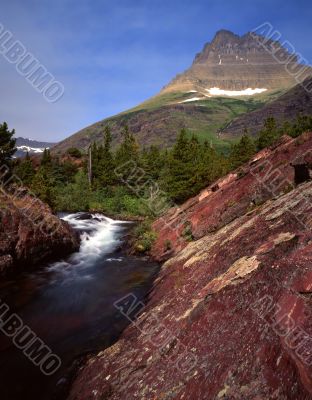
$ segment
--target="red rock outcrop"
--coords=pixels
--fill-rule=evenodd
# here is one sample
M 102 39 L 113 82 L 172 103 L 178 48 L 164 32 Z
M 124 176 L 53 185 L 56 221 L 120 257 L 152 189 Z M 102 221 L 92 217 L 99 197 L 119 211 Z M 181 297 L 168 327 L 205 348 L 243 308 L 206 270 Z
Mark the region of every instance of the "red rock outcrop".
M 154 223 L 153 228 L 158 234 L 158 239 L 153 248 L 152 254 L 154 258 L 161 260 L 182 249 L 187 243 L 187 238 L 184 234 L 185 229 L 191 230 L 193 237 L 197 239 L 210 232 L 215 231 L 266 201 L 290 190 L 295 186 L 295 169 L 292 165 L 303 165 L 312 166 L 312 133 L 306 133 L 295 139 L 283 136 L 278 144 L 256 154 L 250 162 L 227 176 L 222 178 L 179 207 L 172 208 L 168 213 Z M 169 247 L 172 252 L 167 252 Z
M 88 359 L 87 363 L 79 372 L 69 396 L 69 400 L 106 399 L 192 399 L 305 400 L 312 399 L 312 326 L 311 322 L 312 304 L 312 181 L 300 181 L 300 170 L 311 166 L 312 134 L 306 134 L 297 139 L 283 138 L 278 146 L 259 153 L 249 164 L 222 179 L 182 206 L 178 212 L 171 211 L 153 225 L 160 235 L 153 252 L 160 258 L 167 256 L 166 239 L 172 242 L 171 258 L 164 263 L 144 310 L 131 294 L 116 304 L 122 314 L 131 318 L 140 310 L 137 320 L 125 330 L 120 340 L 113 346 Z M 187 242 L 183 231 L 185 220 L 191 228 L 194 241 Z M 175 222 L 169 231 L 169 221 Z M 298 166 L 295 177 L 295 169 L 290 164 Z
M 38 199 L 28 194 L 27 190 L 13 185 L 9 190 L 0 190 L 0 276 L 12 271 L 13 267 L 17 270 L 35 264 L 52 257 L 56 258 L 79 248 L 79 239 L 77 235 L 69 225 L 54 215 L 49 207 Z

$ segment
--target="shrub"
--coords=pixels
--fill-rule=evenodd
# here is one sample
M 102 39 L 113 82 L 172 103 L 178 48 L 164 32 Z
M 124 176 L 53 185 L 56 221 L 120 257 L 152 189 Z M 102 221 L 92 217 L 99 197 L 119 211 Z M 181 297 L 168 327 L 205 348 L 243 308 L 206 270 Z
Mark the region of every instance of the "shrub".
M 157 238 L 157 233 L 152 230 L 151 226 L 151 222 L 147 220 L 148 221 L 144 221 L 135 227 L 134 231 L 134 235 L 135 239 L 134 246 L 135 250 L 139 253 L 145 253 L 150 251 L 152 247 L 153 244 Z
M 184 224 L 184 228 L 182 232 L 182 237 L 183 237 L 188 241 L 193 241 L 194 239 L 194 237 L 192 231 L 192 226 L 190 221 L 186 221 Z
M 65 152 L 69 155 L 74 158 L 81 158 L 82 156 L 82 152 L 77 148 L 73 147 L 71 148 L 70 148 Z

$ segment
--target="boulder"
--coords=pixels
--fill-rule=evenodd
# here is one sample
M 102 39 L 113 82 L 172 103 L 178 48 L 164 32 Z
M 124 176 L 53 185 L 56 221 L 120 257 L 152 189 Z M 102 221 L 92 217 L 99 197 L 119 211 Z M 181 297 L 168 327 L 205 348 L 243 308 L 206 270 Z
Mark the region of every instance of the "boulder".
M 37 198 L 29 194 L 25 188 L 20 188 L 16 186 L 11 186 L 8 190 L 4 187 L 0 192 L 0 276 L 8 273 L 17 268 L 21 270 L 48 259 L 55 259 L 78 249 L 79 247 L 79 238 L 76 232 L 72 229 L 68 223 L 61 220 L 52 213 L 51 209 Z

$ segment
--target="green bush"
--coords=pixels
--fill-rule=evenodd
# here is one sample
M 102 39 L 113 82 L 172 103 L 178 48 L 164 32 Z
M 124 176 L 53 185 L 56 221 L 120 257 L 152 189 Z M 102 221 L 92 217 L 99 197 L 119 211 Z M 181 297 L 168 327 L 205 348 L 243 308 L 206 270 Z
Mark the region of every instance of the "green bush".
M 157 233 L 152 230 L 151 226 L 151 222 L 149 220 L 145 221 L 144 221 L 136 226 L 133 231 L 135 239 L 134 245 L 134 249 L 139 253 L 145 253 L 150 251 L 152 247 L 153 244 L 157 238 Z
M 88 211 L 90 206 L 91 192 L 89 186 L 88 180 L 86 175 L 83 171 L 79 171 L 75 177 L 74 183 L 71 183 L 65 186 L 58 186 L 55 191 L 55 209 L 58 211 L 68 211 L 72 212 L 81 211 Z
M 78 158 L 78 159 L 82 157 L 82 152 L 77 148 L 74 147 L 70 148 L 65 152 L 69 155 L 74 158 Z
M 188 241 L 193 241 L 194 239 L 194 237 L 192 231 L 192 225 L 190 221 L 186 221 L 184 224 L 184 228 L 182 232 L 182 237 L 183 237 Z

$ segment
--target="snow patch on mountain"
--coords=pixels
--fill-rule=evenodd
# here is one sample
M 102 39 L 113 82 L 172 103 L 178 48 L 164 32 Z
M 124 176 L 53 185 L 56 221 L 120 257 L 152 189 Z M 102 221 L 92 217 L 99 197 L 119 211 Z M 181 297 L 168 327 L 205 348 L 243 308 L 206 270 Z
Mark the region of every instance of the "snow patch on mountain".
M 47 142 L 43 142 L 19 137 L 17 138 L 16 139 L 16 148 L 17 150 L 15 154 L 15 157 L 19 158 L 20 157 L 25 157 L 27 151 L 30 155 L 35 154 L 42 154 L 44 151 L 44 149 L 51 149 L 55 144 L 56 143 Z
M 214 88 L 206 89 L 205 90 L 209 92 L 210 95 L 217 96 L 234 96 L 232 97 L 239 96 L 249 96 L 262 93 L 268 90 L 265 88 L 254 88 L 256 89 L 249 88 L 242 90 L 232 90 L 234 91 L 229 90 L 225 90 L 215 87 Z
M 194 98 L 187 99 L 183 101 L 179 102 L 180 103 L 192 102 L 195 101 L 202 100 L 206 99 L 204 97 L 202 98 L 198 97 L 194 97 Z
M 37 153 L 43 153 L 43 152 L 45 148 L 34 148 L 27 146 L 17 146 L 17 150 L 24 151 L 22 152 Z M 49 149 L 49 147 L 46 147 L 46 149 Z

